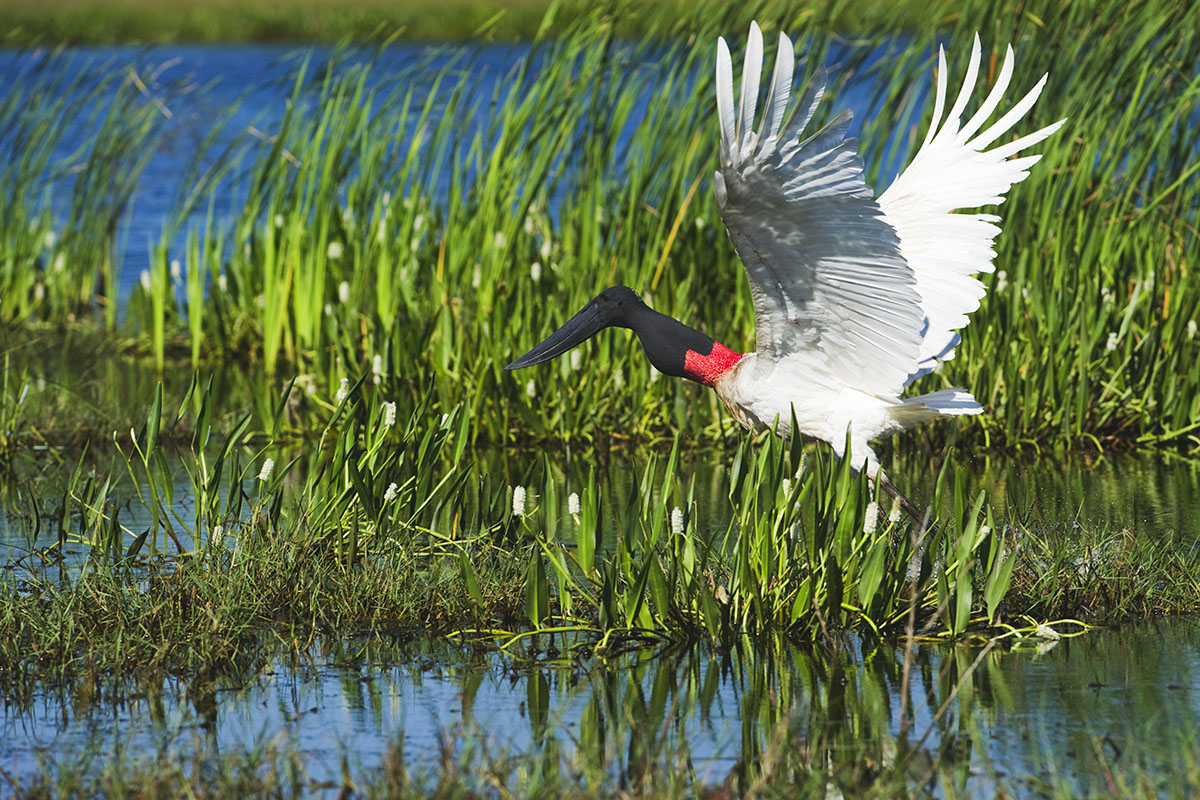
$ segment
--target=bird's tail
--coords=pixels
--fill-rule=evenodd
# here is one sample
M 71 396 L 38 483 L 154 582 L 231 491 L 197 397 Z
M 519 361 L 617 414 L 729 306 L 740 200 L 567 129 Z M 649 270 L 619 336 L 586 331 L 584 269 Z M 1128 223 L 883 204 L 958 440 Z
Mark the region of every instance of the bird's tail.
M 904 428 L 912 427 L 922 422 L 944 415 L 970 415 L 982 413 L 983 409 L 969 392 L 959 387 L 954 387 L 906 399 L 891 408 L 892 417 Z

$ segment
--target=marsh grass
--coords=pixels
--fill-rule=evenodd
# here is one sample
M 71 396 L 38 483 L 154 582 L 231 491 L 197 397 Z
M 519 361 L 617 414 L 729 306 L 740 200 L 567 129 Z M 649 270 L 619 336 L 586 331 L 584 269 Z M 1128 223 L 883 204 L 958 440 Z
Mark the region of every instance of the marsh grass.
M 515 377 L 499 369 L 601 289 L 618 281 L 639 288 L 650 303 L 740 349 L 750 349 L 752 322 L 744 278 L 720 225 L 709 184 L 714 162 L 710 47 L 718 33 L 739 40 L 732 16 L 698 8 L 675 15 L 638 11 L 648 33 L 640 41 L 618 38 L 614 7 L 576 14 L 558 6 L 508 75 L 487 75 L 468 55 L 385 75 L 367 51 L 342 51 L 296 63 L 286 111 L 255 136 L 216 119 L 196 159 L 174 220 L 153 247 L 146 287 L 134 286 L 125 328 L 165 369 L 168 352 L 190 352 L 194 367 L 234 358 L 276 376 L 311 375 L 330 393 L 342 378 L 374 367 L 382 388 L 407 413 L 425 403 L 440 413 L 461 405 L 484 440 L 591 441 L 610 435 L 653 438 L 679 430 L 708 443 L 726 436 L 714 396 L 684 382 L 659 379 L 621 334 L 606 334 L 582 347 L 581 354 Z M 876 173 L 919 142 L 930 100 L 911 86 L 929 85 L 935 42 L 950 40 L 951 72 L 961 72 L 971 32 L 981 28 L 989 51 L 1011 40 L 1018 50 L 1013 86 L 1026 87 L 1048 70 L 1052 79 L 1027 128 L 1069 117 L 1065 131 L 1039 147 L 1045 157 L 1006 202 L 992 291 L 972 320 L 956 359 L 929 382 L 969 385 L 991 413 L 966 425 L 963 441 L 1018 446 L 1165 444 L 1192 449 L 1200 421 L 1198 302 L 1195 284 L 1197 139 L 1192 133 L 1200 80 L 1200 44 L 1170 3 L 1141 3 L 1134 28 L 1124 10 L 1051 3 L 1032 14 L 1009 14 L 1004 3 L 974 3 L 937 32 L 917 29 L 902 39 L 873 32 L 835 50 L 824 31 L 836 9 L 775 22 L 797 40 L 804 72 L 836 55 L 835 79 L 868 82 L 874 98 L 862 130 L 863 147 Z M 128 155 L 152 144 L 161 86 L 143 94 L 115 67 L 104 85 L 122 87 L 98 131 L 115 156 L 75 174 L 74 193 L 103 208 L 81 205 L 62 229 L 92 244 L 65 262 L 80 274 L 59 282 L 46 235 L 57 222 L 40 199 L 78 159 L 50 160 L 44 143 L 58 140 L 100 94 L 68 91 L 71 68 L 49 55 L 2 118 L 0 142 L 13 156 L 14 214 L 0 222 L 11 251 L 0 306 L 16 325 L 81 313 L 97 284 L 111 298 L 113 222 L 142 162 Z M 227 217 L 203 212 L 233 185 L 246 201 Z M 998 66 L 988 61 L 981 93 Z
M 964 477 L 944 469 L 929 500 L 938 524 L 921 534 L 893 519 L 852 464 L 774 437 L 743 437 L 700 388 L 656 377 L 628 341 L 611 334 L 517 381 L 500 367 L 544 335 L 601 287 L 619 282 L 642 288 L 648 301 L 740 348 L 751 339 L 750 302 L 706 185 L 713 164 L 709 49 L 668 36 L 622 41 L 603 11 L 547 21 L 561 36 L 538 39 L 508 75 L 490 83 L 464 55 L 415 82 L 415 72 L 381 76 L 373 59 L 347 50 L 296 64 L 286 111 L 264 135 L 230 137 L 217 119 L 121 320 L 114 305 L 121 212 L 159 129 L 161 88 L 114 69 L 75 87 L 60 56 L 47 56 L 0 115 L 15 213 L 0 220 L 0 297 L 7 355 L 0 409 L 12 504 L 29 526 L 30 551 L 0 584 L 0 671 L 9 697 L 27 695 L 44 681 L 80 686 L 162 674 L 215 675 L 251 668 L 261 636 L 284 642 L 347 629 L 422 629 L 529 658 L 553 648 L 570 660 L 669 643 L 707 642 L 719 648 L 775 633 L 810 641 L 852 629 L 874 637 L 984 638 L 1025 647 L 1040 622 L 1097 621 L 1197 610 L 1197 550 L 1124 532 L 1049 530 L 997 514 Z M 1047 142 L 1045 160 L 1006 205 L 997 283 L 942 380 L 970 384 L 994 413 L 959 430 L 960 444 L 1193 443 L 1200 418 L 1194 281 L 1195 155 L 1196 39 L 1166 24 L 1170 7 L 1147 6 L 1145 35 L 1111 17 L 1072 12 L 989 32 L 1019 45 L 1017 85 L 1030 85 L 1045 67 L 1056 76 L 1029 127 L 1071 115 L 1073 134 Z M 862 130 L 868 153 L 908 149 L 921 112 L 905 88 L 928 69 L 933 37 L 927 30 L 880 54 L 881 36 L 838 52 L 841 75 L 869 74 L 884 113 Z M 490 447 L 519 440 L 590 459 L 604 440 L 648 441 L 619 490 L 595 476 L 571 483 L 549 452 L 519 476 L 471 461 Z M 69 391 L 50 404 L 39 384 L 73 381 L 50 371 L 38 348 L 60 348 L 116 397 L 81 434 Z M 719 445 L 729 454 L 727 523 L 704 528 L 684 456 L 694 443 Z M 24 482 L 33 448 L 73 440 L 81 447 L 51 450 L 61 481 L 48 497 Z M 729 33 L 723 18 L 663 18 L 646 20 L 661 34 L 693 24 L 696 43 Z M 813 67 L 832 52 L 816 18 L 789 25 Z M 1059 31 L 1091 31 L 1072 68 L 1050 61 Z M 104 328 L 116 358 L 78 359 L 76 348 Z M 235 184 L 244 200 L 229 217 L 216 216 L 214 197 Z M 968 7 L 951 35 L 956 44 L 994 5 Z M 117 97 L 93 122 L 62 103 Z M 93 148 L 72 151 L 67 116 L 92 135 Z M 72 197 L 61 236 L 48 191 Z M 243 381 L 212 369 L 218 360 L 260 377 Z M 73 319 L 63 346 L 44 332 Z M 1117 118 L 1094 107 L 1096 96 L 1123 110 Z M 147 367 L 134 382 L 126 377 L 132 358 Z
M 1079 615 L 1093 619 L 1145 618 L 1191 610 L 1200 594 L 1199 556 L 1194 540 L 1175 541 L 1149 537 L 1131 528 L 1111 531 L 1042 529 L 1037 536 L 1024 536 L 1009 595 L 1030 614 L 1042 618 Z
M 6 154 L 0 176 L 4 191 L 3 255 L 0 259 L 0 323 L 50 321 L 61 325 L 81 316 L 91 317 L 100 305 L 106 329 L 116 327 L 118 288 L 116 245 L 121 223 L 165 117 L 163 100 L 181 89 L 176 84 L 154 84 L 152 97 L 141 63 L 104 62 L 59 50 L 30 55 L 0 102 L 0 149 Z
M 259 433 L 280 429 L 295 386 L 276 399 L 265 421 L 246 414 L 222 432 L 212 422 L 223 414 L 211 383 L 194 380 L 178 401 L 167 401 L 160 386 L 144 424 L 114 440 L 106 470 L 82 456 L 60 494 L 37 501 L 25 516 L 30 552 L 12 561 L 0 588 L 0 669 L 7 696 L 20 696 L 40 681 L 106 680 L 102 676 L 223 673 L 253 655 L 256 635 L 284 641 L 355 629 L 419 629 L 526 657 L 552 648 L 570 659 L 670 643 L 707 642 L 720 647 L 772 633 L 813 641 L 850 629 L 885 639 L 911 632 L 926 638 L 1028 640 L 1037 624 L 1049 620 L 1064 634 L 1081 627 L 1054 620 L 1073 617 L 1088 623 L 1197 610 L 1200 550 L 1123 532 L 1050 532 L 994 517 L 982 495 L 972 496 L 963 477 L 945 469 L 930 506 L 941 511 L 934 527 L 915 539 L 910 523 L 886 518 L 865 479 L 840 462 L 771 436 L 740 444 L 722 481 L 728 488 L 728 523 L 709 531 L 697 523 L 694 481 L 680 474 L 681 442 L 647 455 L 624 488 L 597 481 L 595 469 L 581 484 L 566 484 L 549 455 L 532 463 L 518 488 L 469 462 L 470 419 L 456 410 L 435 421 L 422 409 L 392 421 L 369 380 L 358 381 L 325 405 L 324 435 L 292 452 Z M 36 496 L 18 486 L 14 501 Z
M 742 436 L 706 390 L 657 376 L 622 335 L 606 335 L 518 380 L 500 369 L 607 284 L 639 287 L 649 302 L 742 350 L 753 339 L 749 297 L 708 188 L 713 163 L 711 43 L 719 33 L 737 42 L 743 21 L 710 6 L 638 11 L 645 39 L 621 39 L 613 6 L 577 14 L 557 5 L 512 71 L 493 81 L 467 56 L 384 76 L 368 51 L 342 50 L 295 64 L 286 112 L 255 135 L 215 119 L 122 317 L 116 310 L 122 214 L 161 129 L 168 88 L 120 65 L 81 71 L 68 54 L 46 54 L 0 106 L 0 177 L 11 212 L 0 216 L 0 329 L 5 360 L 0 392 L 0 449 L 6 504 L 29 529 L 30 549 L 0 578 L 0 689 L 25 699 L 41 686 L 105 687 L 173 673 L 204 678 L 256 669 L 264 639 L 279 646 L 352 629 L 424 630 L 535 660 L 553 649 L 566 663 L 659 645 L 702 642 L 726 652 L 748 637 L 826 640 L 848 629 L 879 640 L 905 635 L 1029 646 L 1039 622 L 1068 633 L 1084 623 L 1200 610 L 1198 549 L 1124 530 L 1056 528 L 997 511 L 963 476 L 944 468 L 929 499 L 938 524 L 916 536 L 850 467 L 796 441 Z M 1069 127 L 1042 147 L 1045 158 L 1008 200 L 992 290 L 938 382 L 968 384 L 992 412 L 957 429 L 960 444 L 1058 448 L 1100 444 L 1196 446 L 1200 414 L 1200 296 L 1195 277 L 1200 42 L 1175 3 L 1143 3 L 1134 11 L 1053 3 L 1021 15 L 996 2 L 968 4 L 941 28 L 956 73 L 972 31 L 1018 47 L 1016 87 L 1053 75 L 1029 129 L 1068 115 Z M 824 32 L 844 7 L 806 10 L 783 23 L 812 67 L 837 53 L 837 76 L 870 79 L 880 111 L 862 130 L 869 163 L 911 150 L 927 106 L 908 86 L 931 69 L 935 31 L 923 26 L 902 40 L 869 31 L 854 45 L 835 48 Z M 290 792 L 295 773 L 255 769 L 287 754 L 264 750 L 221 758 L 214 773 L 176 764 L 148 783 L 142 765 L 119 765 L 105 777 L 114 793 L 172 794 L 205 773 L 197 794 Z M 565 796 L 695 794 L 689 782 L 661 775 L 616 786 L 603 768 L 565 764 L 554 753 L 536 763 L 487 758 L 483 781 Z M 759 753 L 764 770 L 735 778 L 740 792 L 780 795 L 800 785 L 828 788 L 830 748 Z M 414 776 L 397 750 L 362 792 L 454 797 L 482 792 L 478 770 L 447 758 L 436 776 Z M 839 742 L 841 791 L 916 792 L 879 743 Z M 692 445 L 714 445 L 728 454 L 726 523 L 705 528 L 686 463 Z M 627 485 L 564 475 L 563 458 L 595 459 L 610 442 L 637 442 Z M 547 449 L 521 472 L 489 468 L 480 454 L 519 442 Z M 85 790 L 90 779 L 64 771 L 28 796 Z M 226 190 L 243 201 L 225 218 L 215 213 Z M 649 762 L 676 763 L 660 748 Z

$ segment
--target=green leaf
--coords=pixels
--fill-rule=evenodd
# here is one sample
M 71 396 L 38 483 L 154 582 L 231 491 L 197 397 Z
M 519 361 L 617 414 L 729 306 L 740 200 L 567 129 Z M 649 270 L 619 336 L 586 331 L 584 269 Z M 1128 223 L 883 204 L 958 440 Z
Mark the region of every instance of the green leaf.
M 879 539 L 871 547 L 863 566 L 857 590 L 860 601 L 865 611 L 870 614 L 872 602 L 882 581 L 883 574 L 887 552 L 889 548 L 887 542 Z
M 722 615 L 720 609 L 708 587 L 701 587 L 700 595 L 703 620 L 711 641 L 718 641 L 720 637 Z
M 351 481 L 363 507 L 372 520 L 378 520 L 378 509 L 371 491 L 359 469 L 355 458 L 351 457 L 346 460 L 346 465 Z
M 146 422 L 146 445 L 143 455 L 148 460 L 157 447 L 160 433 L 163 401 L 163 388 L 160 380 L 156 385 L 154 401 Z
M 151 529 L 147 528 L 144 532 L 135 537 L 125 552 L 124 558 L 129 559 L 137 555 L 146 541 Z
M 800 585 L 793 602 L 790 614 L 790 621 L 793 626 L 804 616 L 809 613 L 811 609 L 812 593 L 812 577 L 810 576 L 804 579 Z
M 634 601 L 632 608 L 626 603 L 627 616 L 625 621 L 627 627 L 632 627 L 635 621 L 639 620 L 645 600 L 647 583 L 650 569 L 655 560 L 652 553 L 647 553 L 633 587 L 631 597 Z
M 482 610 L 484 604 L 484 600 L 479 586 L 476 572 L 468 557 L 464 551 L 460 551 L 459 556 L 460 572 L 466 586 L 468 593 L 477 606 L 477 610 Z
M 649 570 L 649 582 L 650 593 L 654 602 L 658 617 L 661 619 L 667 616 L 670 606 L 670 594 L 662 568 L 657 558 L 651 555 L 650 559 L 652 563 Z
M 985 602 L 987 606 L 989 621 L 996 622 L 998 606 L 1007 593 L 1016 561 L 1016 553 L 1012 552 L 1004 556 L 998 567 L 992 570 L 989 574 L 985 588 Z
M 527 615 L 531 623 L 535 628 L 540 627 L 549 615 L 548 582 L 540 550 L 536 547 L 532 553 L 526 576 L 525 589 Z
M 841 568 L 831 554 L 825 561 L 826 575 L 826 597 L 824 603 L 827 619 L 840 621 L 842 616 L 842 603 L 844 595 L 843 588 L 843 576 Z
M 964 579 L 960 578 L 956 588 L 956 599 L 952 631 L 956 636 L 965 631 L 970 619 L 970 615 L 973 599 L 973 588 L 968 574 Z

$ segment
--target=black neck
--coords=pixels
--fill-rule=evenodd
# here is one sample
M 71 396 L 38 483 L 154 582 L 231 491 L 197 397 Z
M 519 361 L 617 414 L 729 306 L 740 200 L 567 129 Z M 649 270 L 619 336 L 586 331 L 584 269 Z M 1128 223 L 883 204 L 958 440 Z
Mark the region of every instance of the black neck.
M 628 313 L 624 326 L 633 330 L 637 335 L 647 356 L 655 368 L 664 374 L 675 377 L 693 377 L 686 372 L 685 365 L 688 350 L 700 355 L 707 355 L 712 352 L 716 340 L 670 317 L 640 304 Z

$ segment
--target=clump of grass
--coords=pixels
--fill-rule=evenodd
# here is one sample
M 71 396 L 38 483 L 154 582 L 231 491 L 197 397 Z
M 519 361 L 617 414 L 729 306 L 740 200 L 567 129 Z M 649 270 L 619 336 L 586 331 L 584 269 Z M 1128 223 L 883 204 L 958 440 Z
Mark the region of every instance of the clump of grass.
M 1200 589 L 1200 550 L 1194 542 L 1149 536 L 1128 528 L 1117 531 L 1043 529 L 1035 536 L 1026 531 L 1020 536 L 1022 545 L 1013 575 L 1009 606 L 1024 608 L 1026 613 L 1043 618 L 1074 616 L 1101 623 L 1183 613 L 1195 613 Z
M 0 583 L 0 626 L 8 637 L 0 652 L 4 670 L 0 683 L 7 697 L 22 698 L 37 682 L 68 687 L 82 681 L 110 683 L 158 679 L 165 672 L 191 676 L 239 674 L 259 663 L 275 647 L 287 645 L 296 634 L 303 642 L 318 632 L 345 634 L 358 629 L 420 630 L 435 633 L 481 617 L 512 625 L 521 613 L 520 595 L 510 591 L 521 575 L 510 559 L 496 555 L 470 593 L 463 584 L 454 559 L 437 559 L 417 550 L 396 552 L 391 558 L 377 557 L 349 568 L 318 546 L 282 540 L 239 547 L 237 553 L 212 553 L 205 557 L 172 559 L 145 571 L 126 566 L 95 569 L 71 579 L 48 574 L 39 579 Z
M 0 103 L 0 150 L 6 154 L 0 173 L 0 186 L 4 187 L 0 240 L 5 244 L 0 264 L 0 324 L 47 321 L 62 325 L 82 316 L 92 316 L 100 304 L 106 329 L 116 328 L 119 279 L 115 247 L 123 218 L 169 112 L 163 101 L 181 88 L 174 84 L 155 85 L 148 64 L 103 62 L 59 50 L 29 55 Z
M 118 439 L 110 471 L 76 468 L 58 506 L 32 509 L 31 555 L 15 565 L 14 580 L 0 582 L 0 665 L 15 689 L 35 673 L 65 680 L 78 675 L 235 670 L 250 638 L 261 633 L 419 627 L 459 638 L 491 641 L 514 653 L 534 642 L 558 641 L 564 652 L 614 652 L 651 643 L 708 641 L 728 645 L 748 635 L 779 633 L 808 640 L 854 629 L 885 637 L 917 628 L 937 636 L 992 635 L 1023 616 L 1077 616 L 1103 621 L 1136 613 L 1196 610 L 1196 551 L 1182 550 L 1172 558 L 1138 538 L 1116 537 L 1103 546 L 1103 556 L 1079 566 L 1069 546 L 1020 526 L 998 523 L 962 477 L 944 473 L 931 506 L 943 510 L 937 526 L 919 535 L 880 509 L 864 477 L 852 473 L 850 459 L 834 463 L 774 437 L 741 444 L 721 482 L 729 487 L 728 527 L 713 533 L 698 526 L 693 482 L 678 477 L 682 443 L 646 458 L 637 481 L 622 490 L 598 486 L 595 472 L 568 492 L 549 456 L 534 464 L 518 488 L 464 462 L 471 420 L 455 410 L 434 423 L 423 410 L 398 419 L 365 379 L 327 401 L 325 433 L 297 456 L 250 437 L 249 415 L 222 434 L 212 424 L 223 412 L 211 385 L 194 381 L 178 404 L 165 402 L 160 389 L 143 425 Z M 290 402 L 290 387 L 254 430 L 278 430 Z M 175 467 L 165 453 L 181 427 L 192 432 Z M 121 472 L 137 490 L 134 503 L 119 502 Z M 184 477 L 191 500 L 178 504 L 178 477 Z M 66 559 L 69 550 L 81 548 L 86 559 Z
M 30 388 L 25 374 L 17 374 L 11 370 L 9 356 L 5 353 L 5 364 L 0 377 L 0 465 L 0 473 L 7 472 L 11 465 L 13 456 L 20 448 L 24 425 L 23 417 L 26 411 L 26 402 Z

